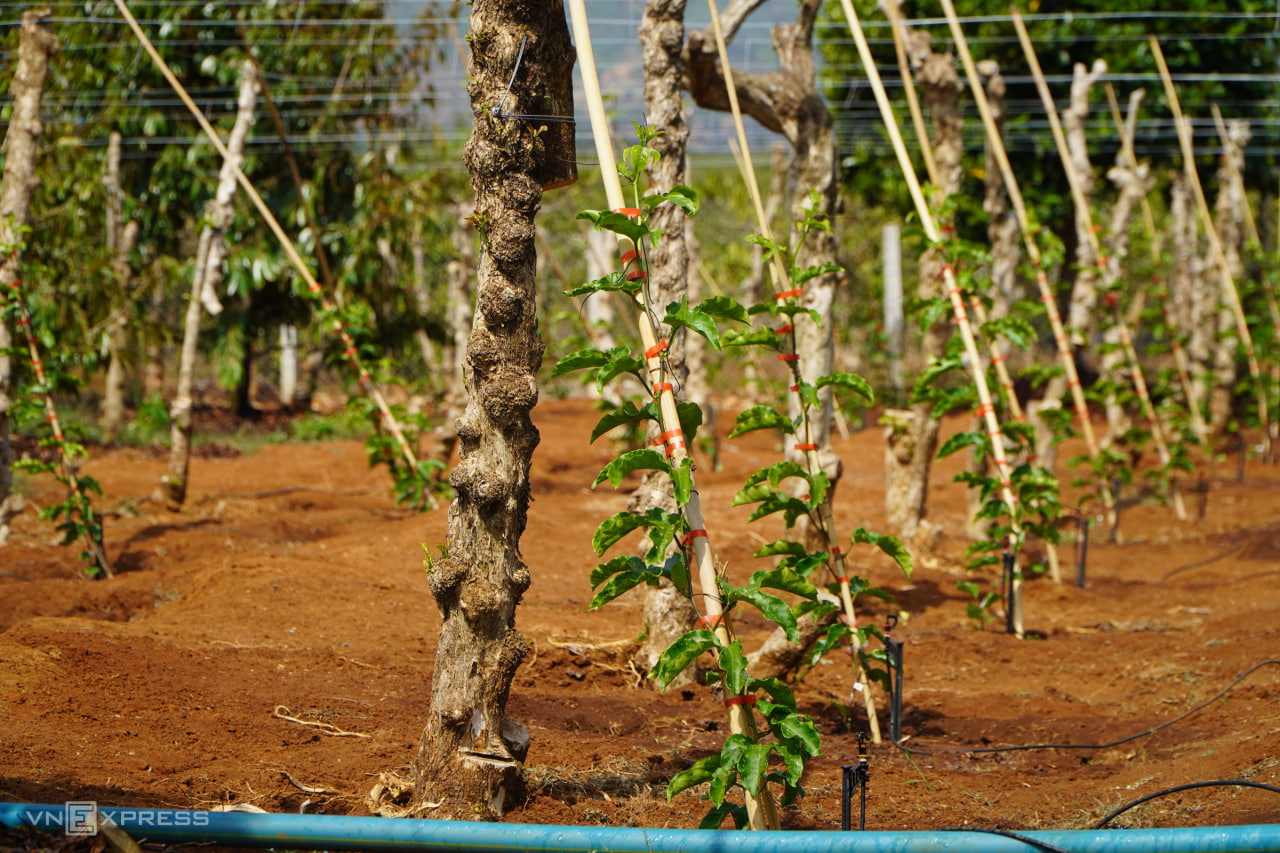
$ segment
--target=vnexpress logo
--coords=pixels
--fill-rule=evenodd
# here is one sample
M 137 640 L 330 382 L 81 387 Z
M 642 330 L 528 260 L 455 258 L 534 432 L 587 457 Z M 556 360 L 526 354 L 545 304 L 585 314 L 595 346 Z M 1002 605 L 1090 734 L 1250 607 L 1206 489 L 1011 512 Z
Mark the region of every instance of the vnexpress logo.
M 98 835 L 98 824 L 97 805 L 95 801 L 69 801 L 65 803 L 64 818 L 65 835 L 84 837 Z

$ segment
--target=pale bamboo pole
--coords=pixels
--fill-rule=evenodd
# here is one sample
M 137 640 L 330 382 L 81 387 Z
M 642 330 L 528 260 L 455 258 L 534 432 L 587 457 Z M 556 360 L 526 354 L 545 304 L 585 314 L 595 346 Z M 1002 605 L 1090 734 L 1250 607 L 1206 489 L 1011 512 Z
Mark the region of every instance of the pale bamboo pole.
M 738 144 L 736 158 L 751 199 L 761 236 L 774 243 L 770 224 L 763 205 L 747 138 L 716 0 L 708 0 L 711 24 L 724 77 Z M 845 624 L 856 632 L 857 616 L 850 586 L 850 577 L 844 552 L 836 538 L 834 513 L 829 494 L 820 507 L 821 529 L 832 559 L 825 564 L 838 586 Z M 855 632 L 853 638 L 855 678 L 862 694 L 872 741 L 879 744 L 882 738 L 869 680 L 856 652 L 862 647 Z M 809 416 L 805 414 L 803 418 L 806 435 L 804 442 L 795 442 L 794 447 L 804 453 L 807 469 L 811 474 L 822 470 L 822 464 Z M 799 294 L 785 288 L 789 279 L 779 257 L 775 252 L 770 267 L 776 299 L 784 301 L 794 300 Z M 789 392 L 799 396 L 800 375 L 794 352 L 794 329 L 792 323 L 787 323 L 775 330 L 780 335 L 790 335 L 792 342 L 792 353 L 779 355 L 791 368 L 793 383 Z M 798 405 L 802 413 L 806 411 L 802 400 Z
M 397 443 L 403 457 L 411 469 L 417 469 L 416 456 L 384 396 L 374 383 L 357 350 L 355 342 L 344 322 L 335 317 L 331 330 L 338 334 L 344 347 L 343 356 L 356 371 L 361 388 L 375 403 L 379 409 L 383 423 Z M 224 162 L 230 160 L 230 154 L 222 140 L 142 29 L 124 0 L 113 0 L 145 51 L 178 95 Z M 307 284 L 308 291 L 315 297 L 320 299 L 323 311 L 332 312 L 336 307 L 322 291 L 321 286 L 292 241 L 241 168 L 235 166 L 235 177 L 278 241 L 291 264 Z
M 1160 301 L 1166 323 L 1170 329 L 1170 343 L 1193 429 L 1202 446 L 1208 447 L 1208 427 L 1195 401 L 1188 358 L 1181 342 L 1168 298 Z M 1113 121 L 1121 138 L 1122 149 L 1131 164 L 1136 165 L 1137 161 L 1133 143 L 1133 119 L 1136 114 L 1137 101 L 1141 99 L 1144 90 L 1138 89 L 1131 96 L 1131 114 L 1129 123 L 1122 118 L 1116 94 L 1110 81 L 1104 81 L 1104 87 L 1107 94 Z M 1156 226 L 1149 199 L 1145 196 L 1142 201 L 1143 219 L 1147 234 L 1152 263 L 1158 267 L 1162 261 L 1162 239 Z
M 1082 224 L 1104 281 L 1115 281 L 1109 269 L 1107 256 L 1092 222 L 1092 213 L 1084 193 L 1081 176 L 1077 172 L 1071 160 L 1069 149 L 1055 106 L 1029 35 L 1016 8 L 1011 8 L 1012 18 L 1046 112 L 1072 195 L 1077 217 Z M 1135 389 L 1144 408 L 1144 413 L 1151 421 L 1152 438 L 1163 465 L 1168 466 L 1171 458 L 1165 437 L 1165 429 L 1151 401 L 1143 370 L 1133 346 L 1131 333 L 1119 309 L 1115 313 L 1115 324 L 1126 358 L 1130 364 Z M 1186 516 L 1180 493 L 1175 487 L 1173 493 L 1175 511 L 1179 519 L 1185 520 Z
M 1001 495 L 1009 509 L 1010 527 L 1015 542 L 1022 537 L 1017 498 L 1013 491 L 1010 465 L 1004 450 L 1003 436 L 963 297 L 952 266 L 946 263 L 942 270 L 944 287 L 952 307 L 980 404 L 978 411 L 984 419 L 1000 481 Z M 941 233 L 922 191 L 857 14 L 850 0 L 840 1 L 904 177 L 927 238 L 932 243 L 941 242 Z M 1015 586 L 1009 605 L 1020 599 L 1020 572 L 1014 567 Z M 1021 612 L 1013 613 L 1015 634 L 1022 636 Z
M 973 95 L 1005 183 L 1006 188 L 1023 236 L 1025 252 L 1036 271 L 1035 281 L 1048 318 L 1082 435 L 1091 458 L 1096 462 L 1100 457 L 1100 450 L 1095 436 L 1067 334 L 1062 321 L 1030 220 L 1024 199 L 990 109 L 984 90 L 979 85 L 973 88 Z M 1109 525 L 1114 527 L 1116 520 L 1114 502 L 1109 484 L 1099 478 L 1098 487 L 1105 517 Z M 961 40 L 958 45 L 963 56 L 968 54 L 967 43 Z
M 1254 384 L 1265 455 L 1269 458 L 1271 454 L 1271 435 L 1266 388 L 1238 291 L 1220 238 L 1211 216 L 1195 162 L 1193 144 L 1189 130 L 1184 124 L 1183 115 L 1174 85 L 1158 39 L 1153 35 L 1149 40 L 1153 56 L 1156 61 L 1175 122 L 1175 126 L 1184 158 L 1184 166 L 1195 197 L 1202 224 L 1209 239 L 1212 252 L 1220 269 L 1222 291 L 1233 314 L 1240 343 L 1245 353 Z
M 580 71 L 601 174 L 610 208 L 616 211 L 626 210 L 626 206 L 597 74 L 584 0 L 568 0 Z M 668 380 L 662 355 L 667 341 L 659 342 L 645 288 L 639 290 L 641 340 L 648 373 L 658 404 L 661 428 L 672 464 L 679 465 L 689 454 L 681 430 L 672 383 Z M 722 645 L 727 646 L 734 640 L 718 587 L 718 575 L 701 508 L 698 492 L 695 488 L 682 509 L 690 529 L 688 536 L 696 565 L 701 601 L 706 614 L 700 619 L 703 625 L 713 630 Z M 746 804 L 752 829 L 778 829 L 780 825 L 776 804 L 767 788 L 757 795 L 747 791 Z M 726 701 L 731 733 L 755 739 L 755 726 L 751 711 L 742 697 L 727 697 Z

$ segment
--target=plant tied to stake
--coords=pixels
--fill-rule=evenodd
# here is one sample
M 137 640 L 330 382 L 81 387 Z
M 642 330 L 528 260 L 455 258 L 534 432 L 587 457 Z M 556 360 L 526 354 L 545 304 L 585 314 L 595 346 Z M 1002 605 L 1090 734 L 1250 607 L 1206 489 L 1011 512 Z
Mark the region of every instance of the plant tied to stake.
M 731 815 L 739 827 L 778 828 L 771 787 L 779 787 L 782 807 L 802 796 L 801 780 L 807 761 L 821 752 L 814 720 L 798 711 L 793 690 L 778 679 L 752 677 L 741 641 L 733 636 L 729 615 L 739 606 L 751 606 L 795 640 L 797 614 L 834 605 L 820 602 L 818 588 L 806 576 L 824 564 L 830 554 L 808 554 L 801 544 L 781 540 L 758 555 L 783 557 L 775 568 L 754 573 L 744 586 L 734 585 L 715 567 L 709 585 L 702 569 L 710 560 L 708 538 L 694 481 L 694 467 L 687 449 L 703 419 L 696 404 L 677 403 L 661 366 L 668 346 L 663 338 L 639 354 L 620 345 L 605 352 L 591 348 L 567 355 L 554 367 L 553 376 L 588 369 L 599 386 L 629 373 L 650 390 L 651 398 L 641 405 L 629 400 L 603 415 L 592 434 L 592 441 L 613 429 L 654 420 L 661 426 L 656 446 L 623 452 L 599 473 L 595 486 L 607 480 L 616 488 L 631 471 L 656 470 L 669 477 L 678 511 L 620 512 L 599 524 L 592 546 L 601 557 L 628 534 L 644 529 L 650 543 L 643 556 L 620 555 L 598 565 L 591 574 L 594 610 L 638 586 L 669 581 L 703 613 L 698 627 L 685 633 L 663 652 L 650 675 L 663 688 L 710 651 L 718 662 L 708 679 L 722 691 L 732 730 L 719 753 L 703 758 L 670 780 L 668 797 L 705 782 L 712 806 L 701 826 L 714 829 Z M 752 313 L 737 301 L 720 295 L 692 305 L 685 299 L 668 304 L 660 318 L 649 303 L 646 271 L 649 254 L 663 234 L 647 224 L 653 209 L 671 203 L 693 216 L 699 206 L 696 192 L 684 185 L 663 193 L 643 194 L 640 185 L 645 169 L 659 155 L 648 145 L 655 133 L 639 127 L 640 144 L 626 149 L 617 171 L 632 191 L 629 206 L 609 211 L 583 211 L 580 217 L 621 238 L 623 268 L 566 292 L 571 296 L 586 296 L 611 290 L 635 297 L 645 320 L 654 328 L 690 329 L 717 350 L 763 338 L 761 332 L 721 332 L 720 322 L 747 324 Z M 782 462 L 754 474 L 743 491 L 761 502 L 754 519 L 782 511 L 789 526 L 804 514 L 818 520 L 829 484 L 825 472 L 811 473 L 794 462 Z M 739 431 L 783 425 L 794 435 L 798 425 L 775 411 L 772 418 L 757 407 L 739 418 Z M 793 476 L 807 482 L 810 492 L 802 499 L 783 496 L 780 482 Z M 822 384 L 849 385 L 870 396 L 862 379 L 843 374 Z M 755 310 L 795 314 L 806 309 L 773 303 Z M 744 789 L 746 807 L 726 798 L 733 787 Z M 779 593 L 794 595 L 801 602 L 793 608 Z M 767 340 L 777 348 L 778 334 L 770 328 Z

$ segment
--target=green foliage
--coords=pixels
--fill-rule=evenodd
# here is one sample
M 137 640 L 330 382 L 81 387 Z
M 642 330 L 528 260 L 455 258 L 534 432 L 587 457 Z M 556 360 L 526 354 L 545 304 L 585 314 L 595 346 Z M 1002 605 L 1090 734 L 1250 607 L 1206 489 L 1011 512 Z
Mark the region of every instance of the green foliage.
M 956 582 L 957 589 L 969 595 L 972 600 L 967 604 L 966 609 L 967 616 L 980 631 L 997 618 L 995 614 L 991 612 L 994 605 L 1000 601 L 1002 595 L 992 590 L 985 590 L 976 582 L 972 580 L 965 580 Z

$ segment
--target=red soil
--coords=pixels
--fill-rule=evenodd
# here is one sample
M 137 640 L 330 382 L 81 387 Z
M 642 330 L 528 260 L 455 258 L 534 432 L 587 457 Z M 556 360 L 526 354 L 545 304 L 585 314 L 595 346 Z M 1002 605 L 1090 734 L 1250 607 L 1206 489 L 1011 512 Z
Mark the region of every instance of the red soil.
M 77 549 L 57 547 L 55 531 L 29 511 L 17 519 L 0 577 L 0 799 L 37 802 L 95 799 L 105 803 L 201 808 L 244 802 L 270 810 L 365 814 L 364 798 L 380 772 L 406 768 L 426 718 L 438 616 L 427 589 L 420 546 L 445 540 L 445 511 L 416 515 L 394 506 L 385 474 L 366 466 L 362 445 L 349 443 L 273 445 L 251 454 L 194 460 L 188 507 L 175 515 L 146 500 L 163 472 L 164 460 L 131 448 L 97 453 L 86 468 L 106 489 L 108 551 L 121 573 L 106 582 L 76 580 Z M 1208 490 L 1205 517 L 1182 523 L 1152 500 L 1123 510 L 1124 544 L 1090 543 L 1087 588 L 1035 578 L 1026 585 L 1027 640 L 973 627 L 954 581 L 961 578 L 963 494 L 950 480 L 960 460 L 938 466 L 930 515 L 944 530 L 936 556 L 923 559 L 909 582 L 882 557 L 854 548 L 855 565 L 898 600 L 860 602 L 873 619 L 904 610 L 897 637 L 906 641 L 906 745 L 932 751 L 912 758 L 888 744 L 871 748 L 868 829 L 925 828 L 965 824 L 1020 828 L 1083 828 L 1121 804 L 1166 786 L 1225 777 L 1280 785 L 1280 666 L 1265 666 L 1189 718 L 1114 748 L 977 753 L 973 748 L 1050 742 L 1104 743 L 1151 729 L 1209 699 L 1253 665 L 1280 655 L 1280 469 L 1250 460 L 1243 483 L 1222 463 Z M 591 531 L 625 503 L 625 495 L 589 485 L 610 454 L 605 442 L 586 444 L 596 416 L 584 401 L 552 401 L 535 410 L 544 440 L 536 455 L 533 504 L 522 548 L 534 578 L 517 620 L 535 649 L 517 675 L 508 711 L 532 730 L 528 801 L 506 818 L 517 822 L 692 826 L 705 809 L 691 793 L 667 804 L 663 792 L 672 773 L 716 747 L 724 734 L 723 709 L 706 688 L 658 693 L 628 670 L 625 644 L 642 630 L 638 595 L 588 613 Z M 850 672 L 838 654 L 814 669 L 798 688 L 800 703 L 821 727 L 825 752 L 805 777 L 808 795 L 784 820 L 796 828 L 837 828 L 841 766 L 856 761 L 856 739 L 834 703 L 848 703 Z M 782 532 L 766 524 L 745 526 L 746 510 L 728 504 L 748 471 L 777 458 L 771 438 L 726 441 L 721 472 L 701 471 L 699 483 L 718 555 L 737 578 L 752 571 L 751 551 Z M 1160 799 L 1123 818 L 1129 826 L 1275 822 L 1280 798 L 1258 789 L 1216 788 Z M 848 530 L 883 520 L 883 438 L 872 428 L 837 444 L 847 466 L 836 513 Z M 747 613 L 737 623 L 751 645 L 766 626 Z M 319 722 L 368 737 L 340 737 L 280 717 Z M 55 483 L 31 482 L 32 502 L 56 500 Z M 1070 570 L 1076 547 L 1062 550 Z

